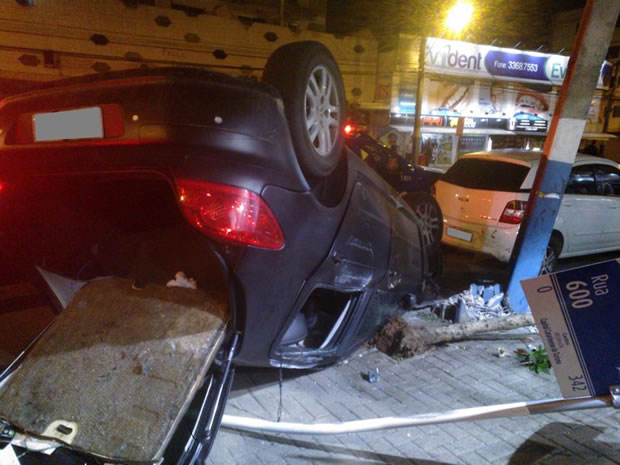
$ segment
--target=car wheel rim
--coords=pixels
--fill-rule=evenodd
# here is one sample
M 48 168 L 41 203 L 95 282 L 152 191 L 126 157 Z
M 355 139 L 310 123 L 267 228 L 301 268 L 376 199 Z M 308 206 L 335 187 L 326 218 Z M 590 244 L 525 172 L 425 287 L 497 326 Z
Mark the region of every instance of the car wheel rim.
M 545 251 L 545 255 L 544 256 L 540 274 L 548 274 L 553 272 L 554 265 L 555 259 L 555 252 L 552 247 L 548 246 Z
M 438 216 L 433 205 L 426 203 L 417 206 L 415 210 L 415 215 L 422 227 L 423 244 L 427 247 L 433 245 L 437 236 L 440 226 Z
M 325 66 L 319 65 L 311 72 L 307 83 L 305 95 L 305 121 L 310 141 L 317 154 L 324 157 L 328 155 L 334 146 L 340 129 L 340 117 L 339 98 L 335 83 L 335 79 Z

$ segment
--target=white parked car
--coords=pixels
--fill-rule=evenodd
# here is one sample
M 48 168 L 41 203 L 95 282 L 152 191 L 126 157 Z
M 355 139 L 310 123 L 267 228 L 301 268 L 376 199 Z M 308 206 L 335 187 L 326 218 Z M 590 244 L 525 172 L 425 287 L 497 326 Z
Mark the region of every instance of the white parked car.
M 489 254 L 504 262 L 509 261 L 542 153 L 510 150 L 468 154 L 460 158 L 436 184 L 436 197 L 443 214 L 444 228 L 442 242 L 449 245 Z M 541 270 L 546 273 L 554 270 L 559 258 L 606 252 L 620 249 L 620 165 L 610 160 L 578 154 L 572 170 Z

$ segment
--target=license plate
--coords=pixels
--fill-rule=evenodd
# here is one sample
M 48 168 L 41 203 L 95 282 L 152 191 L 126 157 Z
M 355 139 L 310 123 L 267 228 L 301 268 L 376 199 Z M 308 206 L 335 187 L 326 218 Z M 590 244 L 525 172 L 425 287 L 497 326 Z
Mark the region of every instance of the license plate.
M 472 241 L 472 237 L 473 237 L 472 233 L 464 231 L 449 227 L 447 227 L 446 232 L 447 235 L 463 240 L 470 242 Z
M 104 138 L 102 111 L 100 107 L 82 108 L 81 109 L 35 114 L 33 118 L 34 134 L 34 139 L 36 142 L 80 139 L 97 138 Z

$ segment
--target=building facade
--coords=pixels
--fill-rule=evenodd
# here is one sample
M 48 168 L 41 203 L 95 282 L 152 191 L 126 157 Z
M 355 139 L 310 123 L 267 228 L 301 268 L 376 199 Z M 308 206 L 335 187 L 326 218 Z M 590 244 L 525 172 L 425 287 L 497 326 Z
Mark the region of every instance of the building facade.
M 421 107 L 422 142 L 421 163 L 446 169 L 465 153 L 496 148 L 512 148 L 541 149 L 554 111 L 558 94 L 567 68 L 569 56 L 550 54 L 440 39 L 427 38 Z M 387 123 L 375 117 L 381 124 L 369 125 L 369 131 L 405 156 L 411 153 L 417 90 L 419 38 L 401 35 L 398 50 L 390 51 L 391 59 L 384 58 L 385 70 L 391 65 L 393 73 L 386 73 L 379 69 L 377 76 L 377 101 L 381 101 L 383 95 L 382 88 L 390 87 L 389 97 L 382 100 L 389 115 Z M 601 104 L 610 85 L 612 66 L 607 61 L 602 66 L 596 93 L 589 111 L 586 136 L 600 134 L 603 129 L 603 113 Z

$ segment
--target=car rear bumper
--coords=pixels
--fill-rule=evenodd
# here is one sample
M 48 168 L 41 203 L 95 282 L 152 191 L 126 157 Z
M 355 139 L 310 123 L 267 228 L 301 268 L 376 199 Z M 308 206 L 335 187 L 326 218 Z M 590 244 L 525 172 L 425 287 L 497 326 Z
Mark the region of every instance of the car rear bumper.
M 484 225 L 460 221 L 449 217 L 444 217 L 442 243 L 448 245 L 459 248 L 484 253 L 490 255 L 503 262 L 508 262 L 519 230 L 519 225 L 509 225 L 501 227 L 490 225 Z

